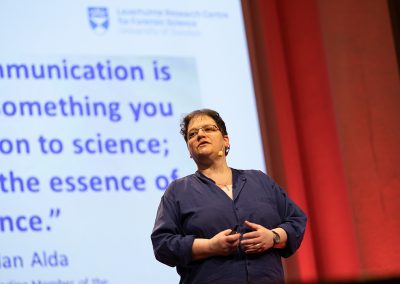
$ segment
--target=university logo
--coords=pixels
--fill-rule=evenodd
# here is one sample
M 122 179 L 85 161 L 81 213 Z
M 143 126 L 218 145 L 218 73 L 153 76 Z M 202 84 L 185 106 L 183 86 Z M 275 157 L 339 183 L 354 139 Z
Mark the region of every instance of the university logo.
M 95 33 L 100 34 L 104 34 L 107 30 L 109 26 L 109 18 L 108 9 L 104 7 L 88 7 L 88 17 L 91 28 L 93 29 Z

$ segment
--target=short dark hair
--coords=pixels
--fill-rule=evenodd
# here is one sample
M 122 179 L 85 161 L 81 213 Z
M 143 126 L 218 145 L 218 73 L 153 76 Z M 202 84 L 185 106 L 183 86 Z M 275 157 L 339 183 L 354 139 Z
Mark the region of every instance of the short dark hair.
M 226 128 L 225 123 L 219 114 L 219 113 L 213 110 L 209 109 L 201 109 L 193 111 L 182 118 L 180 125 L 180 131 L 186 143 L 187 141 L 187 134 L 188 126 L 191 120 L 196 117 L 201 116 L 208 116 L 212 118 L 216 123 L 216 124 L 223 135 L 228 135 Z

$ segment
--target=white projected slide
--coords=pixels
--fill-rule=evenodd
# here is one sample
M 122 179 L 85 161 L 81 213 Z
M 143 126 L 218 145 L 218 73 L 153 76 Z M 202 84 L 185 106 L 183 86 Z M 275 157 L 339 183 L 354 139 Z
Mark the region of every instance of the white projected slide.
M 196 168 L 179 133 L 179 124 L 183 115 L 197 108 L 211 108 L 219 111 L 226 123 L 231 140 L 231 149 L 228 159 L 229 166 L 237 168 L 265 170 L 262 148 L 240 1 L 225 0 L 173 1 L 51 1 L 15 1 L 0 2 L 0 280 L 0 284 L 35 284 L 176 283 L 180 281 L 175 269 L 157 262 L 154 257 L 150 237 L 159 201 L 166 187 L 172 180 L 194 172 Z

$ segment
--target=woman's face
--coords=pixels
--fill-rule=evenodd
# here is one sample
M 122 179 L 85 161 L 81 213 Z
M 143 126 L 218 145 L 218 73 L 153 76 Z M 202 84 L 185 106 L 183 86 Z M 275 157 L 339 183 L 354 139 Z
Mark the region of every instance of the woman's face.
M 187 143 L 189 151 L 191 155 L 195 161 L 204 157 L 211 159 L 216 159 L 221 157 L 218 153 L 222 151 L 223 155 L 222 156 L 225 157 L 225 149 L 229 143 L 229 139 L 227 135 L 224 136 L 217 126 L 216 122 L 210 117 L 206 115 L 195 116 L 195 117 L 191 119 L 188 125 L 187 134 L 188 139 Z

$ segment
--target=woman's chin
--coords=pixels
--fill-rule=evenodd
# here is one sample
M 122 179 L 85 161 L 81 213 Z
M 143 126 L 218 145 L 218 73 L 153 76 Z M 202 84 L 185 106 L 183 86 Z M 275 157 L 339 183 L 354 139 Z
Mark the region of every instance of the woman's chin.
M 212 157 L 213 156 L 213 152 L 212 151 L 206 150 L 204 149 L 203 151 L 199 151 L 197 154 L 198 158 L 200 159 L 204 159 L 204 158 L 208 159 Z

